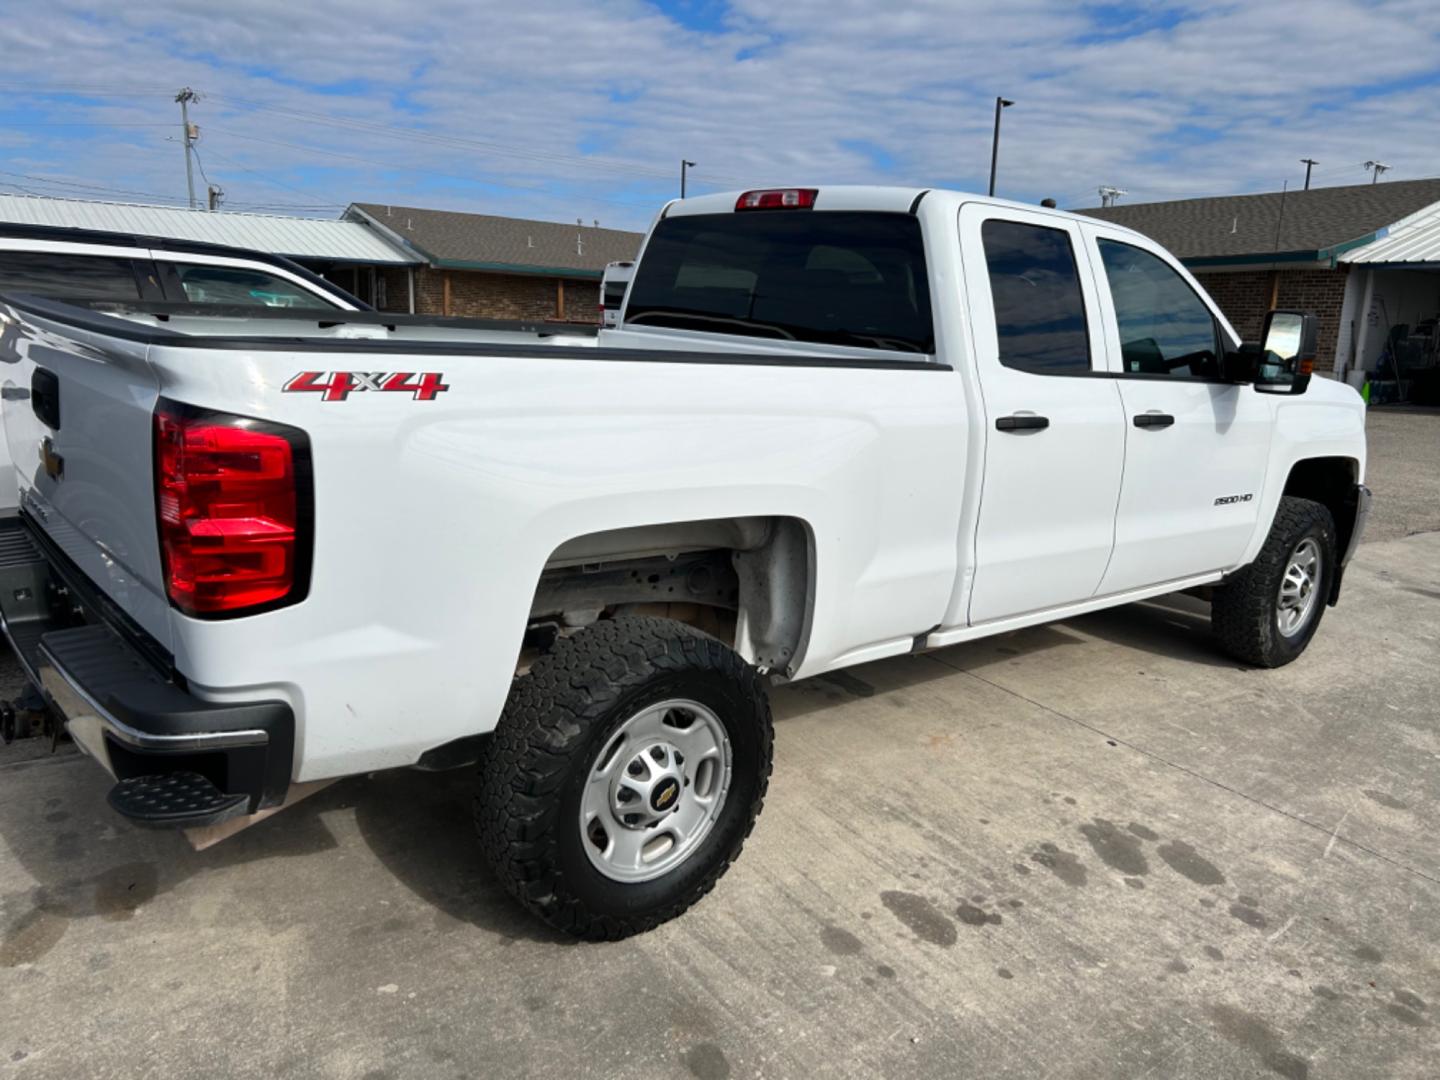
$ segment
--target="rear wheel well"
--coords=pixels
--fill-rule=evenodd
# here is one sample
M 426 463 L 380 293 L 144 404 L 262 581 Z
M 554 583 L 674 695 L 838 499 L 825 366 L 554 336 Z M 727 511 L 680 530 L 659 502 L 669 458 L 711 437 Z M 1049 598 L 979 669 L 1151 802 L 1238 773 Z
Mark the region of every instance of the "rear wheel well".
M 1336 527 L 1337 552 L 1343 553 L 1347 548 L 1354 525 L 1355 513 L 1355 488 L 1358 478 L 1358 463 L 1354 458 L 1340 457 L 1325 457 L 1302 460 L 1293 464 L 1281 494 L 1310 500 L 1323 504 L 1330 512 Z
M 788 675 L 795 670 L 808 633 L 814 583 L 814 546 L 810 529 L 801 519 L 786 517 L 747 517 L 664 523 L 592 533 L 566 541 L 547 560 L 532 601 L 520 666 L 522 671 L 559 636 L 604 618 L 634 615 L 655 615 L 687 623 L 731 645 L 741 656 L 762 669 Z

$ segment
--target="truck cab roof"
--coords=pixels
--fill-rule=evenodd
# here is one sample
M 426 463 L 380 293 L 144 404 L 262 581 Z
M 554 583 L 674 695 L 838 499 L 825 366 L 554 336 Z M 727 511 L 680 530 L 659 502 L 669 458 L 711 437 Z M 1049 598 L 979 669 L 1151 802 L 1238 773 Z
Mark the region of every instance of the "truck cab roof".
M 873 185 L 779 185 L 771 187 L 730 191 L 672 200 L 662 210 L 659 218 L 737 212 L 737 201 L 749 191 L 809 190 L 816 192 L 812 209 L 816 211 L 857 211 L 917 213 L 927 201 L 941 201 L 954 205 L 977 203 L 1003 208 L 1045 213 L 1069 220 L 1093 223 L 1095 219 L 1068 211 L 953 189 Z M 1106 221 L 1107 227 L 1135 235 L 1135 230 Z

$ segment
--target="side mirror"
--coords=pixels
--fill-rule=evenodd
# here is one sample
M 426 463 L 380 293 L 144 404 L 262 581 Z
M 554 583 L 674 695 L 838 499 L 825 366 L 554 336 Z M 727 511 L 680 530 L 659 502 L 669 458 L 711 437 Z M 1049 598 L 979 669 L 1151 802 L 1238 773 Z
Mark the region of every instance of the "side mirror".
M 1319 330 L 1318 317 L 1313 313 L 1273 309 L 1265 318 L 1255 383 L 1258 389 L 1279 393 L 1302 394 L 1308 386 L 1317 356 Z

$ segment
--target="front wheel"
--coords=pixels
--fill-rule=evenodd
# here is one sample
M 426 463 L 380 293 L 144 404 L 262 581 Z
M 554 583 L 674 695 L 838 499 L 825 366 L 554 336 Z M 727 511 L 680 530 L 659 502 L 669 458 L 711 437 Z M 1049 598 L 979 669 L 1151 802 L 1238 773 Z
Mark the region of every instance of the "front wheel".
M 719 641 L 677 621 L 648 617 L 605 620 L 561 640 L 516 683 L 482 761 L 474 813 L 483 851 L 504 885 L 523 905 L 560 930 L 590 939 L 616 939 L 649 929 L 681 913 L 709 891 L 737 855 L 761 808 L 771 767 L 771 717 L 760 674 Z
M 1236 658 L 1259 667 L 1275 668 L 1291 662 L 1303 652 L 1316 631 L 1324 611 L 1336 568 L 1336 543 L 1333 516 L 1325 506 L 1311 500 L 1282 496 L 1269 536 L 1254 562 L 1229 578 L 1214 594 L 1212 602 L 1212 628 L 1222 648 Z

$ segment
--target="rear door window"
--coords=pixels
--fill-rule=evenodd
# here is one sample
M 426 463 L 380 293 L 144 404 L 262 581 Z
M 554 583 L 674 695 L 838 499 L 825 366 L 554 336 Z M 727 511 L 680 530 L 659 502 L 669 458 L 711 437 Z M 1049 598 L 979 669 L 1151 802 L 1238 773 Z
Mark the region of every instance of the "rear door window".
M 1036 374 L 1067 375 L 1090 373 L 1091 361 L 1084 298 L 1070 235 L 1062 229 L 998 219 L 983 222 L 982 236 L 994 308 L 1000 363 L 1007 367 Z
M 0 293 L 28 293 L 44 297 L 74 299 L 139 300 L 141 295 L 132 260 L 127 258 L 47 252 L 0 251 Z
M 918 221 L 910 214 L 803 210 L 746 212 L 673 217 L 659 223 L 648 242 L 630 290 L 625 325 L 651 325 L 766 338 L 863 347 L 910 353 L 934 353 L 935 341 L 923 243 Z
M 178 290 L 180 294 L 168 298 L 176 302 L 285 308 L 334 308 L 338 306 L 301 285 L 273 274 L 249 268 L 167 261 L 160 264 L 173 270 L 174 277 L 169 278 L 171 292 Z

